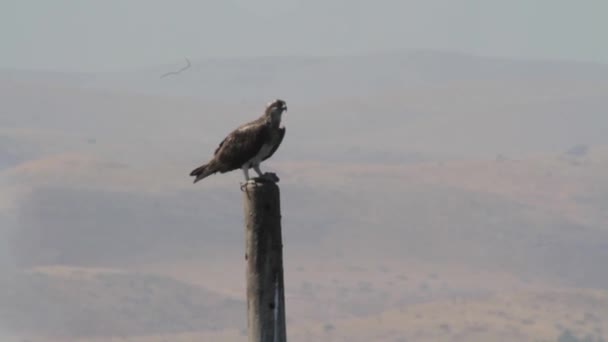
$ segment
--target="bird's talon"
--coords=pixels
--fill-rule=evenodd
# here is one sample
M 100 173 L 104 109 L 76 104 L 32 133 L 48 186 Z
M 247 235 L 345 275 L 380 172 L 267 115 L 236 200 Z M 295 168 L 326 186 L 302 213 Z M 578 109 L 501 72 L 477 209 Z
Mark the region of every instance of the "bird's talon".
M 241 191 L 246 191 L 247 186 L 251 184 L 255 185 L 256 184 L 256 180 L 254 179 L 250 179 L 248 180 L 240 183 L 240 187 Z

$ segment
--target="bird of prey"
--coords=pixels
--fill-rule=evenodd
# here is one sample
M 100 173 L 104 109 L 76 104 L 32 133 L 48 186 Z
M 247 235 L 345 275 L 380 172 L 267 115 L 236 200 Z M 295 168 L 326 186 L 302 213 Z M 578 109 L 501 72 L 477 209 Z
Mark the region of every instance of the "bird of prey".
M 238 169 L 243 171 L 246 183 L 250 180 L 249 169 L 253 168 L 260 178 L 269 178 L 271 174 L 263 174 L 260 169 L 260 163 L 273 155 L 283 140 L 285 133 L 285 127 L 280 127 L 282 113 L 288 110 L 285 101 L 278 99 L 267 104 L 264 114 L 257 119 L 242 125 L 226 136 L 216 149 L 212 158 L 205 164 L 193 170 L 189 175 L 195 177 L 194 182 L 195 183 L 214 173 L 224 173 Z

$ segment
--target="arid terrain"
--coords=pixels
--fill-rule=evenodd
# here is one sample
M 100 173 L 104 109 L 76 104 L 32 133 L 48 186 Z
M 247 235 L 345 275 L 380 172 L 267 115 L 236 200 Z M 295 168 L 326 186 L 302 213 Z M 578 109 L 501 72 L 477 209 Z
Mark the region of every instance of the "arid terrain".
M 608 339 L 608 102 L 608 69 L 607 65 L 543 61 L 515 61 L 436 52 L 414 52 L 370 56 L 192 61 L 193 68 L 174 78 L 158 78 L 170 65 L 116 73 L 90 74 L 0 70 L 0 339 L 9 342 L 107 342 L 246 341 L 241 172 L 214 176 L 193 186 L 187 173 L 206 159 L 229 130 L 258 115 L 267 101 L 279 97 L 288 102 L 286 139 L 276 155 L 261 168 L 279 174 L 281 181 L 288 334 L 290 341 L 548 341 L 603 341 Z

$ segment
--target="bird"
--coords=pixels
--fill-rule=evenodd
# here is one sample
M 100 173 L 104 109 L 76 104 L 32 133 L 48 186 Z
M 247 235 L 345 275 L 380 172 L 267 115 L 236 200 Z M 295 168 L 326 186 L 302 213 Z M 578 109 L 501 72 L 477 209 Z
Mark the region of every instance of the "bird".
M 286 130 L 281 124 L 282 115 L 288 109 L 285 100 L 277 99 L 267 103 L 264 113 L 259 118 L 241 125 L 226 136 L 215 150 L 212 158 L 206 163 L 191 171 L 190 176 L 195 177 L 193 184 L 215 173 L 225 173 L 241 168 L 245 178 L 245 185 L 252 180 L 249 176 L 249 168 L 253 169 L 261 179 L 267 179 L 279 181 L 275 174 L 264 174 L 260 169 L 260 163 L 271 157 L 282 143 Z

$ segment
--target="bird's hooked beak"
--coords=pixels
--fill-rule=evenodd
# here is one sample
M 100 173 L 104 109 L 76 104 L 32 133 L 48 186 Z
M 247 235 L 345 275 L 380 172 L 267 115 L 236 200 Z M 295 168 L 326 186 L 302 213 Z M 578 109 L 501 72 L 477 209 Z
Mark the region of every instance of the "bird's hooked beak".
M 286 104 L 282 104 L 284 105 L 280 108 L 284 111 L 287 111 L 288 109 L 287 105 Z

